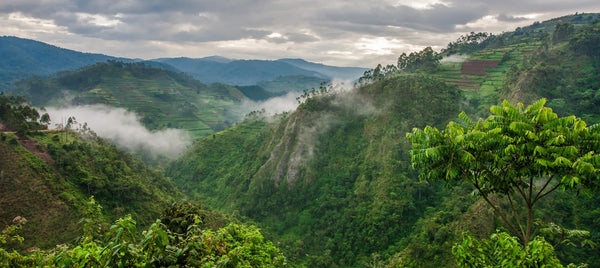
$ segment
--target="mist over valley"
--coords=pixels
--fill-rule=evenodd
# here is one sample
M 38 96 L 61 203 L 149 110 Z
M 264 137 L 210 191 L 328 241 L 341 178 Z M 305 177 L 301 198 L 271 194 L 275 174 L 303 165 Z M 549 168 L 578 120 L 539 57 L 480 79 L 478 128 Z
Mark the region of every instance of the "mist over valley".
M 225 23 L 220 17 L 221 3 L 205 4 L 206 12 L 170 12 L 161 4 L 140 9 L 136 17 L 122 4 L 109 8 L 123 12 L 114 15 L 77 11 L 77 25 L 51 12 L 52 18 L 39 19 L 41 30 L 55 23 L 57 31 L 72 31 L 73 38 L 93 38 L 114 45 L 131 38 L 139 50 L 183 51 L 192 44 L 232 53 L 195 57 L 198 53 L 174 57 L 127 58 L 69 50 L 35 40 L 10 36 L 0 37 L 0 241 L 0 267 L 64 266 L 191 267 L 493 267 L 509 263 L 517 267 L 599 267 L 600 250 L 600 179 L 600 127 L 600 13 L 580 13 L 534 21 L 540 14 L 498 13 L 506 4 L 488 3 L 477 7 L 493 14 L 478 17 L 474 9 L 453 1 L 428 1 L 422 5 L 400 1 L 396 3 L 358 4 L 359 8 L 335 8 L 324 2 L 322 23 L 295 21 L 290 29 L 262 25 L 263 16 L 282 15 L 266 5 L 263 14 L 250 21 L 243 13 Z M 147 26 L 159 36 L 148 45 L 145 31 L 124 35 L 134 22 L 159 13 L 174 24 L 168 32 L 155 23 Z M 35 12 L 5 15 L 0 3 L 0 21 L 13 28 L 26 28 Z M 376 59 L 384 59 L 370 68 L 329 65 L 321 62 L 348 62 L 363 67 Z M 342 47 L 331 40 L 342 41 L 342 33 L 356 39 Z M 221 32 L 208 31 L 201 25 L 222 25 Z M 495 30 L 503 23 L 515 26 L 513 30 Z M 237 20 L 251 22 L 248 27 L 235 28 Z M 448 38 L 441 43 L 426 35 Z M 184 2 L 171 3 L 174 11 Z M 179 17 L 199 23 L 184 23 Z M 386 34 L 402 32 L 397 38 Z

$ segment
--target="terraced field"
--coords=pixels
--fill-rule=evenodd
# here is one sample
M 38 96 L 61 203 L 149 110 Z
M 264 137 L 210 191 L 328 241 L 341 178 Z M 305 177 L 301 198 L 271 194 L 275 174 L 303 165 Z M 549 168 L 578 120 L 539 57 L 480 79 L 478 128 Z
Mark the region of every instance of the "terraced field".
M 171 128 L 180 128 L 188 130 L 195 137 L 201 137 L 209 134 L 224 127 L 229 119 L 225 114 L 226 108 L 235 105 L 234 99 L 224 99 L 218 95 L 206 90 L 194 90 L 172 81 L 165 80 L 129 78 L 128 79 L 112 80 L 106 81 L 94 88 L 79 95 L 75 100 L 79 104 L 93 104 L 100 103 L 112 106 L 126 108 L 137 113 L 147 125 L 154 129 Z
M 456 85 L 463 90 L 467 101 L 471 102 L 475 100 L 487 99 L 495 101 L 502 86 L 504 74 L 513 66 L 517 66 L 521 64 L 526 56 L 536 50 L 541 45 L 541 41 L 516 44 L 496 49 L 487 49 L 473 53 L 460 61 L 450 61 L 442 62 L 441 67 L 441 71 L 437 74 L 450 83 Z
M 152 130 L 171 128 L 185 129 L 195 138 L 203 137 L 222 129 L 239 119 L 236 110 L 241 100 L 247 98 L 238 89 L 232 86 L 221 84 L 206 85 L 177 73 L 143 66 L 124 65 L 115 63 L 101 63 L 78 72 L 72 73 L 65 77 L 43 81 L 47 89 L 56 92 L 68 92 L 72 99 L 64 99 L 62 94 L 49 94 L 54 97 L 46 99 L 46 103 L 38 103 L 39 106 L 55 106 L 66 105 L 102 104 L 126 109 L 137 114 L 145 126 Z

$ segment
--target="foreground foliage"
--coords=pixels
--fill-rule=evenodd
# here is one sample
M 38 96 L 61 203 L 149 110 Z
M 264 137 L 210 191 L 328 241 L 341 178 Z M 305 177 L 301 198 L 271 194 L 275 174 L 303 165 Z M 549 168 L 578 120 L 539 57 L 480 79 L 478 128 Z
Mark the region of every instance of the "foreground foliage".
M 83 220 L 83 234 L 75 244 L 60 245 L 51 250 L 39 251 L 26 255 L 0 248 L 0 267 L 56 266 L 61 267 L 163 267 L 172 266 L 195 267 L 280 267 L 285 266 L 285 259 L 271 241 L 265 241 L 257 227 L 230 223 L 217 230 L 206 229 L 205 216 L 211 213 L 191 204 L 180 204 L 172 206 L 165 214 L 166 219 L 158 220 L 147 229 L 140 234 L 137 229 L 136 222 L 129 216 L 119 219 L 104 233 L 101 228 L 101 223 L 95 220 L 100 214 L 100 206 L 91 198 L 86 212 L 86 216 Z M 0 243 L 5 244 L 8 239 L 23 240 L 16 233 L 26 221 L 16 218 L 14 224 L 3 231 L 0 237 Z M 186 230 L 172 229 L 163 223 L 164 220 L 177 222 L 188 226 Z M 192 222 L 181 222 L 192 217 Z M 174 215 L 184 216 L 175 218 L 167 218 Z M 199 214 L 186 214 L 192 210 Z
M 563 267 L 555 256 L 553 247 L 541 237 L 536 237 L 524 246 L 520 244 L 516 237 L 513 237 L 506 233 L 502 232 L 492 234 L 489 240 L 479 241 L 468 234 L 464 234 L 462 243 L 456 245 L 451 249 L 456 258 L 458 267 Z

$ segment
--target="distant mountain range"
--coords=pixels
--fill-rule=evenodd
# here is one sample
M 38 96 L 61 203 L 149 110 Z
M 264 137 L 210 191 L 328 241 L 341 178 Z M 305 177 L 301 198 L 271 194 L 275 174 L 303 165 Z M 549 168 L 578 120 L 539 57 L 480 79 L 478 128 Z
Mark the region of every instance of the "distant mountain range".
M 99 54 L 84 53 L 61 48 L 38 41 L 8 36 L 2 36 L 0 39 L 0 90 L 11 87 L 14 81 L 34 75 L 46 76 L 60 71 L 76 69 L 99 62 L 104 62 L 108 60 L 117 60 L 127 62 L 134 61 L 130 59 L 120 58 Z
M 354 67 L 338 67 L 309 62 L 301 59 L 259 60 L 235 60 L 217 56 L 196 59 L 192 58 L 160 58 L 142 62 L 153 67 L 178 72 L 185 72 L 201 82 L 208 84 L 215 82 L 234 85 L 245 86 L 268 83 L 273 80 L 278 80 L 278 84 L 285 84 L 288 88 L 271 88 L 270 91 L 283 92 L 306 89 L 317 86 L 320 82 L 334 79 L 355 80 L 367 69 Z M 61 71 L 72 70 L 96 63 L 111 60 L 126 62 L 139 62 L 139 59 L 119 58 L 101 54 L 84 53 L 57 47 L 38 41 L 3 35 L 0 39 L 0 90 L 4 91 L 14 87 L 14 82 L 34 75 L 43 76 L 51 75 Z M 294 81 L 298 81 L 298 75 L 307 78 L 305 83 L 279 83 L 289 77 Z M 318 81 L 315 85 L 314 81 Z
M 263 60 L 233 60 L 216 56 L 198 59 L 188 58 L 163 58 L 151 60 L 171 65 L 191 75 L 195 78 L 205 83 L 211 83 L 218 82 L 236 85 L 254 85 L 262 81 L 268 81 L 283 76 L 302 75 L 320 78 L 327 80 L 335 79 L 350 80 L 355 80 L 363 74 L 367 69 L 355 67 L 338 67 L 308 62 L 302 59 L 281 59 L 273 61 Z

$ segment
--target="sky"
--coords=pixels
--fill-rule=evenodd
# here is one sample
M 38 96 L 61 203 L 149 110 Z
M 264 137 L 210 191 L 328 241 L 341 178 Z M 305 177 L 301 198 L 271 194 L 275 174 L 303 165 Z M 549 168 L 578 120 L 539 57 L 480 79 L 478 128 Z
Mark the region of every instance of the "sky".
M 425 0 L 421 1 L 391 0 L 366 1 L 362 0 L 271 0 L 95 0 L 1 0 L 0 5 L 0 35 L 14 36 L 42 41 L 57 46 L 84 52 L 99 53 L 120 57 L 150 59 L 164 57 L 185 57 L 198 58 L 217 55 L 235 59 L 254 59 L 273 60 L 281 58 L 301 58 L 314 62 L 339 66 L 373 67 L 377 65 L 395 63 L 400 53 L 418 51 L 429 45 L 438 51 L 463 34 L 482 31 L 496 33 L 513 30 L 517 27 L 577 12 L 600 12 L 600 0 L 463 0 Z

